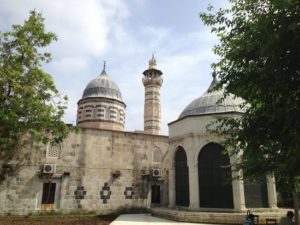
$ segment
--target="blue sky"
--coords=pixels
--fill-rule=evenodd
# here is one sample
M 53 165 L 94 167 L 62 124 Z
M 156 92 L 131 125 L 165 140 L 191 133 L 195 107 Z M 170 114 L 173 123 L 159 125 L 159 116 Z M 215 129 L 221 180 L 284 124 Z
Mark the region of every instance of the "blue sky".
M 31 9 L 35 9 L 43 14 L 47 30 L 57 33 L 58 40 L 46 49 L 52 53 L 52 62 L 44 66 L 45 70 L 52 75 L 55 83 L 61 94 L 67 95 L 69 99 L 68 106 L 64 119 L 68 123 L 76 123 L 77 102 L 81 97 L 84 89 L 88 82 L 98 76 L 102 70 L 103 60 L 107 60 L 107 72 L 110 78 L 116 82 L 121 90 L 123 99 L 127 107 L 125 129 L 129 131 L 143 130 L 144 88 L 142 82 L 142 73 L 148 66 L 148 61 L 154 51 L 156 54 L 158 67 L 163 73 L 164 82 L 161 91 L 162 129 L 162 134 L 168 134 L 167 123 L 176 120 L 183 109 L 194 99 L 200 96 L 207 88 L 212 80 L 210 64 L 218 59 L 213 55 L 212 48 L 217 42 L 216 36 L 210 33 L 210 28 L 204 26 L 199 17 L 199 12 L 206 11 L 207 5 L 211 4 L 218 8 L 225 5 L 226 1 L 189 0 L 185 1 L 174 0 L 64 0 L 0 0 L 0 30 L 7 30 L 13 24 L 20 24 L 27 18 Z

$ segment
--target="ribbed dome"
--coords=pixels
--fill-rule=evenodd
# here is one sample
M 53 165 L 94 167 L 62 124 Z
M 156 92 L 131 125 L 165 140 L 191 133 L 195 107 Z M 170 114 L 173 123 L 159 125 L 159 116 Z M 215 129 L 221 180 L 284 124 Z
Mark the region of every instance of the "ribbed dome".
M 97 78 L 92 80 L 86 87 L 83 93 L 82 98 L 95 97 L 102 97 L 114 99 L 121 101 L 122 101 L 122 98 L 120 90 L 116 83 L 109 78 L 106 73 L 105 68 L 104 68 L 102 72 Z
M 226 97 L 223 101 L 219 102 L 218 101 L 223 98 L 224 89 L 221 89 L 216 91 L 210 92 L 217 84 L 219 82 L 214 78 L 210 86 L 206 92 L 200 97 L 191 102 L 183 111 L 180 115 L 179 119 L 189 116 L 197 115 L 216 114 L 232 112 L 239 112 L 243 113 L 245 111 L 240 108 L 240 105 L 245 102 L 242 98 L 238 97 L 234 97 L 234 95 L 230 94 Z

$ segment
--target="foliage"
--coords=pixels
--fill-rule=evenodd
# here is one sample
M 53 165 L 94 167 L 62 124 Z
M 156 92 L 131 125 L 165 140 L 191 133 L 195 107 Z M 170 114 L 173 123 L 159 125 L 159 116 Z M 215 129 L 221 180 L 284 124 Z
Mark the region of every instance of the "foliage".
M 232 9 L 221 9 L 215 14 L 200 14 L 205 24 L 213 26 L 212 31 L 217 33 L 221 43 L 215 47 L 214 52 L 222 58 L 216 63 L 212 65 L 216 76 L 220 78 L 219 87 L 224 85 L 227 93 L 232 93 L 243 98 L 248 104 L 243 106 L 246 110 L 245 114 L 240 118 L 222 120 L 219 130 L 230 137 L 226 142 L 233 147 L 231 154 L 243 151 L 243 159 L 238 166 L 243 167 L 244 175 L 258 175 L 275 172 L 277 178 L 295 177 L 300 173 L 299 161 L 300 157 L 299 150 L 300 139 L 298 138 L 300 127 L 299 117 L 300 113 L 300 28 L 299 24 L 300 18 L 300 2 L 294 1 L 263 1 L 253 0 L 239 1 L 231 0 Z M 210 6 L 209 11 L 214 10 Z
M 23 25 L 13 25 L 11 31 L 7 32 L 0 32 L 0 105 L 0 158 L 10 160 L 23 145 L 25 140 L 24 135 L 32 137 L 34 141 L 45 143 L 50 140 L 61 141 L 67 134 L 67 129 L 65 125 L 61 120 L 66 106 L 66 97 L 61 97 L 53 82 L 52 77 L 42 69 L 42 64 L 51 61 L 51 54 L 46 52 L 41 52 L 42 48 L 47 46 L 56 39 L 55 33 L 45 32 L 44 20 L 39 12 L 31 11 L 28 20 L 25 21 Z
M 220 124 L 215 132 L 227 135 L 228 139 L 225 143 L 226 148 L 231 155 L 240 155 L 234 165 L 234 169 L 242 169 L 245 177 L 261 177 L 265 174 L 274 174 L 280 185 L 290 192 L 294 191 L 295 177 L 300 174 L 300 140 L 299 136 L 300 126 L 300 24 L 300 0 L 229 0 L 230 7 L 226 9 L 220 9 L 216 11 L 210 6 L 207 13 L 201 13 L 200 17 L 205 24 L 212 27 L 211 30 L 218 35 L 220 43 L 214 47 L 214 52 L 221 58 L 212 65 L 215 74 L 220 80 L 218 87 L 225 86 L 225 94 L 232 93 L 243 98 L 246 103 L 243 107 L 246 113 L 239 118 L 228 118 L 219 120 Z

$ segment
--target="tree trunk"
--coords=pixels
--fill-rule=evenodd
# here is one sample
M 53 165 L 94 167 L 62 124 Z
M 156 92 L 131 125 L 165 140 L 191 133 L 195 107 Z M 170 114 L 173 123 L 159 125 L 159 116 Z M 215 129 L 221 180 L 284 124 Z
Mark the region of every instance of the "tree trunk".
M 294 212 L 295 216 L 295 225 L 300 225 L 299 222 L 299 205 L 297 193 L 294 191 L 293 194 Z

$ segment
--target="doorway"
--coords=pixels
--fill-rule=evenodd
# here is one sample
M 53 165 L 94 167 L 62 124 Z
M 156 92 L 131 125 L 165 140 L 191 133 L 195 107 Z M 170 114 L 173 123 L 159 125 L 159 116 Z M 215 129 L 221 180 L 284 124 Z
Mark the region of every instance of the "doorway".
M 55 195 L 56 187 L 56 183 L 52 183 L 50 182 L 48 183 L 44 183 L 43 185 L 42 202 L 41 201 L 42 206 L 42 210 L 52 210 L 54 209 Z
M 233 194 L 231 174 L 230 161 L 229 156 L 223 153 L 223 148 L 221 145 L 214 143 L 209 143 L 201 150 L 198 156 L 198 171 L 200 203 L 200 207 L 209 208 L 233 208 Z
M 161 192 L 160 194 L 161 190 L 160 185 L 155 184 L 151 186 L 151 204 L 161 204 Z
M 179 206 L 185 206 L 185 207 L 189 206 L 190 202 L 189 195 L 189 174 L 187 162 L 187 156 L 185 151 L 182 147 L 178 147 L 175 154 L 175 187 L 176 205 Z

